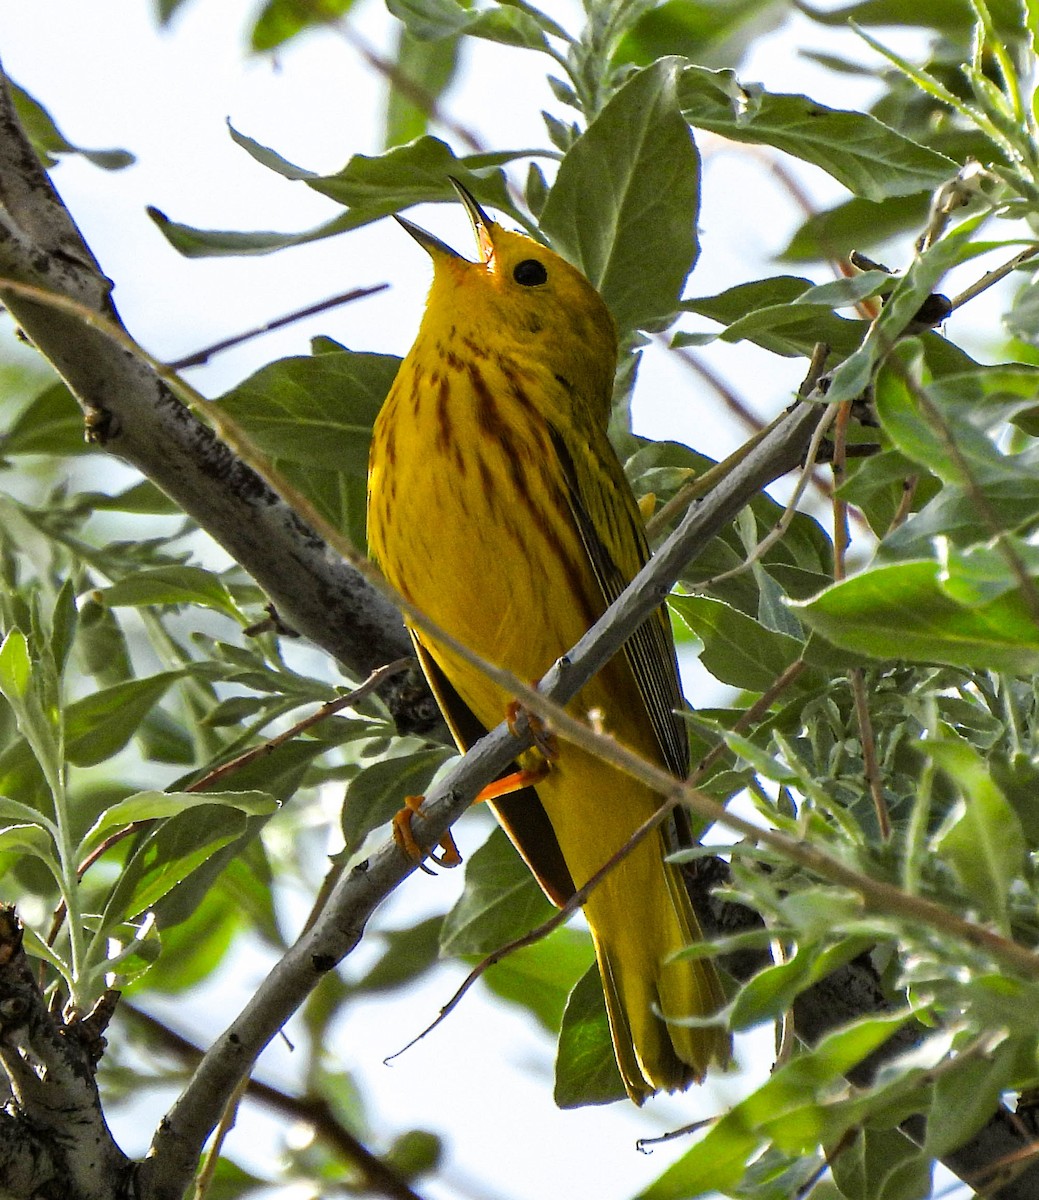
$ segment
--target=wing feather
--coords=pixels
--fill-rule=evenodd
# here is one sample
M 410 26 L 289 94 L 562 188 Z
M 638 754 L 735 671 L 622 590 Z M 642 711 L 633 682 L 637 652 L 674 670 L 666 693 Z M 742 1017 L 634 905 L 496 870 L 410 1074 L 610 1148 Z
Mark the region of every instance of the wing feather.
M 526 787 L 493 801 L 491 806 L 506 832 L 524 859 L 548 898 L 560 908 L 574 894 L 575 886 L 552 827 L 534 787 Z M 463 751 L 480 739 L 487 731 L 460 697 L 436 662 L 413 631 L 412 638 L 421 666 L 457 744 Z M 520 768 L 513 763 L 503 774 L 508 774 Z
M 614 601 L 650 556 L 641 518 L 620 464 L 604 433 L 578 444 L 553 426 L 549 432 L 566 481 L 568 503 L 607 606 Z M 667 767 L 680 777 L 688 775 L 689 760 L 687 735 L 678 713 L 684 706 L 678 678 L 677 660 L 666 613 L 662 608 L 639 627 L 624 645 L 624 653 L 630 665 Z

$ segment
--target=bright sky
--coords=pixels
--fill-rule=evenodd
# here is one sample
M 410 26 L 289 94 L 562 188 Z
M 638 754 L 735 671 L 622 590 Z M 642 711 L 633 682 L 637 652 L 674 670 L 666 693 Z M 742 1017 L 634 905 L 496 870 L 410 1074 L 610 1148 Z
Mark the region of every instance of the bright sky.
M 422 253 L 390 220 L 340 238 L 266 257 L 189 261 L 172 251 L 144 213 L 155 204 L 173 219 L 214 229 L 306 229 L 337 211 L 335 204 L 262 168 L 229 140 L 224 120 L 294 162 L 318 171 L 336 171 L 353 152 L 377 153 L 383 88 L 353 48 L 332 32 L 308 35 L 276 59 L 246 57 L 243 31 L 256 4 L 240 0 L 192 0 L 167 32 L 157 32 L 145 0 L 85 4 L 80 0 L 23 0 L 0 8 L 0 46 L 9 73 L 46 105 L 69 140 L 89 148 L 124 147 L 139 157 L 135 167 L 108 174 L 79 159 L 63 162 L 53 177 L 104 269 L 116 282 L 115 299 L 131 332 L 154 354 L 169 359 L 356 285 L 390 281 L 392 289 L 364 303 L 322 315 L 230 353 L 190 377 L 204 391 L 216 395 L 269 359 L 308 352 L 308 337 L 326 333 L 353 348 L 404 353 L 417 326 L 430 271 Z M 357 1073 L 377 1129 L 434 1128 L 449 1135 L 445 1174 L 420 1188 L 430 1200 L 472 1195 L 488 1200 L 624 1200 L 660 1172 L 683 1147 L 664 1148 L 648 1160 L 634 1151 L 635 1138 L 709 1116 L 740 1095 L 746 1083 L 726 1078 L 678 1100 L 560 1113 L 551 1102 L 551 1049 L 525 1014 L 470 996 L 447 1024 L 389 1069 L 381 1061 L 427 1023 L 452 992 L 457 971 L 446 967 L 432 984 L 379 1004 L 358 1007 L 333 1050 Z M 689 290 L 703 295 L 781 269 L 769 264 L 798 218 L 794 207 L 753 154 L 709 145 L 702 230 L 706 252 Z M 446 107 L 492 147 L 542 144 L 539 107 L 555 107 L 535 56 L 481 42 L 471 57 L 472 68 Z M 636 414 L 638 432 L 687 440 L 708 453 L 722 456 L 742 440 L 708 391 L 672 363 L 654 362 L 643 371 Z M 710 359 L 768 417 L 786 401 L 803 368 L 741 347 L 718 346 Z M 787 39 L 779 51 L 774 43 L 740 73 L 778 90 L 805 91 L 832 105 L 854 104 L 844 82 L 793 56 Z M 213 1011 L 229 1016 L 267 969 L 263 955 L 249 951 L 205 998 L 168 1006 L 171 1023 L 202 1038 L 213 1032 Z M 228 1144 L 231 1154 L 254 1166 L 270 1160 L 285 1133 L 282 1124 L 251 1108 Z M 418 877 L 395 896 L 381 920 L 402 925 L 459 888 L 460 877 Z M 127 1153 L 140 1154 L 165 1102 L 146 1101 L 119 1115 L 113 1126 Z M 468 253 L 468 225 L 459 208 L 421 210 L 414 218 Z M 384 48 L 390 22 L 372 0 L 355 8 L 350 24 L 371 44 Z M 292 1053 L 278 1043 L 262 1059 L 259 1076 L 291 1087 Z M 742 1046 L 742 1060 L 758 1078 L 770 1065 L 770 1033 Z M 800 172 L 821 203 L 838 192 L 819 172 Z M 484 827 L 470 819 L 462 832 L 463 851 L 482 841 Z M 564 22 L 577 3 L 550 3 L 546 8 Z

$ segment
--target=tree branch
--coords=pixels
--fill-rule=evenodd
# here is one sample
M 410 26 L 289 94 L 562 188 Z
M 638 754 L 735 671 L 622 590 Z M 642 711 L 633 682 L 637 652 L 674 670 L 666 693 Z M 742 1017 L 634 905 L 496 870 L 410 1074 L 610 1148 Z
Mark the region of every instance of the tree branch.
M 313 1126 L 318 1136 L 357 1171 L 364 1193 L 385 1197 L 389 1200 L 422 1200 L 405 1179 L 365 1146 L 346 1126 L 324 1098 L 314 1099 L 294 1096 L 256 1079 L 249 1079 L 244 1093 L 247 1097 L 264 1105 L 291 1121 L 305 1122 Z M 147 1036 L 157 1041 L 163 1048 L 192 1068 L 203 1056 L 204 1052 L 189 1040 L 141 1009 L 125 1004 L 120 1008 L 120 1015 L 141 1028 Z
M 0 907 L 0 1062 L 9 1082 L 13 1103 L 0 1116 L 0 1184 L 4 1195 L 24 1197 L 62 1196 L 72 1200 L 115 1200 L 123 1195 L 132 1164 L 115 1143 L 104 1119 L 94 1073 L 103 1045 L 101 1032 L 113 1005 L 111 996 L 101 1000 L 104 1016 L 61 1024 L 48 1011 L 23 948 L 21 925 L 11 907 Z
M 0 297 L 31 341 L 54 366 L 82 406 L 93 438 L 152 480 L 232 555 L 269 595 L 284 621 L 338 659 L 351 673 L 364 678 L 377 667 L 412 652 L 398 613 L 340 558 L 328 554 L 325 545 L 268 486 L 187 409 L 149 365 L 73 315 L 0 288 Z M 6 83 L 0 87 L 0 276 L 68 298 L 112 319 L 115 315 L 109 296 L 111 289 L 37 159 L 17 119 Z

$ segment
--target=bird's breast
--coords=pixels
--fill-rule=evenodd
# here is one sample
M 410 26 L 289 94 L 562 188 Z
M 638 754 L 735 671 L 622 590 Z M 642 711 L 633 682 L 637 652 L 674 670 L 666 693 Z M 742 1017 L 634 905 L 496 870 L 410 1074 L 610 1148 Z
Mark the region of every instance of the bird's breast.
M 430 345 L 419 342 L 404 363 L 374 429 L 369 505 L 369 546 L 390 582 L 432 619 L 481 655 L 527 679 L 538 678 L 556 657 L 574 643 L 602 611 L 601 597 L 570 512 L 562 467 L 553 451 L 546 414 L 559 397 L 545 397 L 546 381 L 520 364 L 456 337 Z M 502 712 L 480 713 L 481 702 L 468 698 L 478 717 L 495 725 Z

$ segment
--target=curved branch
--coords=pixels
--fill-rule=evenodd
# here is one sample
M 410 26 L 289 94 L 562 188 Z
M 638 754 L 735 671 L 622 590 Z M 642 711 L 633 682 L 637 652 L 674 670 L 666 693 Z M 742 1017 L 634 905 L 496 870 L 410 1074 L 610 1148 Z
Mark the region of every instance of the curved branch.
M 398 612 L 341 559 L 328 553 L 323 541 L 249 468 L 182 404 L 150 366 L 74 316 L 0 288 L 0 296 L 22 329 L 63 378 L 85 411 L 89 435 L 152 480 L 234 557 L 270 597 L 283 620 L 338 659 L 353 674 L 365 677 L 375 668 L 412 652 Z M 18 122 L 7 86 L 0 86 L 0 276 L 66 297 L 113 318 L 110 287 L 49 181 Z

